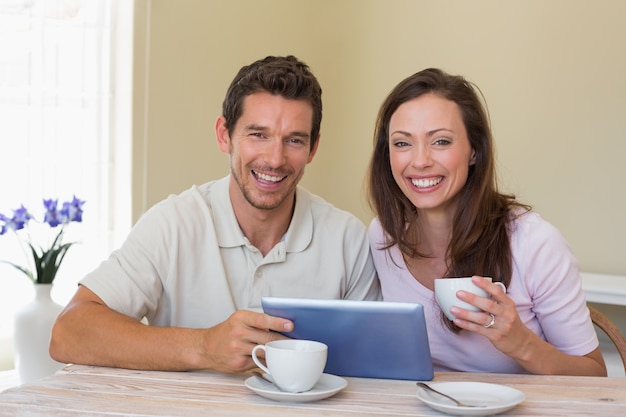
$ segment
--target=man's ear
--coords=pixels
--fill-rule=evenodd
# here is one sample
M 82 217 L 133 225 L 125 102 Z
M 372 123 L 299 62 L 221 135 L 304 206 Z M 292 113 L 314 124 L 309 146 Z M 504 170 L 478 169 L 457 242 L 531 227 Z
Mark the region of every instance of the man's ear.
M 319 144 L 321 136 L 321 135 L 318 134 L 317 140 L 316 140 L 314 145 L 310 152 L 307 163 L 313 162 L 312 161 L 317 151 Z
M 226 120 L 223 116 L 219 116 L 216 121 L 215 126 L 216 139 L 218 144 L 219 149 L 223 152 L 230 154 L 230 139 L 228 130 L 226 126 Z

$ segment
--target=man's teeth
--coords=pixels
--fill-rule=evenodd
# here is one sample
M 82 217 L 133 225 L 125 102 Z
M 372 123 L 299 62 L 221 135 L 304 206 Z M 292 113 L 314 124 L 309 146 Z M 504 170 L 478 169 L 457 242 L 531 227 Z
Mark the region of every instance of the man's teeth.
M 438 177 L 440 178 L 432 179 L 419 179 L 417 180 L 413 179 L 412 182 L 415 187 L 420 188 L 426 188 L 434 186 L 438 184 L 442 181 L 443 177 Z
M 257 178 L 258 178 L 265 181 L 273 182 L 277 182 L 281 181 L 284 177 L 285 176 L 273 176 L 256 172 L 256 174 Z

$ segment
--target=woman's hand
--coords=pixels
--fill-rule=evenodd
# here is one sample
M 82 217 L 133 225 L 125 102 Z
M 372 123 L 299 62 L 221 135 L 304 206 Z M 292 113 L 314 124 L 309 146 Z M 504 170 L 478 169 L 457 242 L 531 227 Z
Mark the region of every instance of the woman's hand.
M 501 287 L 479 276 L 475 276 L 471 279 L 474 284 L 488 293 L 490 298 L 481 297 L 466 291 L 459 291 L 456 296 L 461 300 L 473 305 L 483 311 L 475 312 L 455 307 L 450 310 L 456 316 L 454 323 L 460 328 L 480 334 L 487 338 L 500 351 L 510 357 L 531 373 L 544 374 L 606 376 L 606 367 L 599 347 L 585 356 L 574 356 L 563 353 L 554 346 L 542 339 L 523 324 L 518 315 L 515 303 L 505 292 Z
M 488 338 L 496 348 L 509 356 L 515 356 L 515 351 L 523 350 L 525 340 L 533 334 L 521 321 L 517 312 L 516 305 L 500 286 L 489 281 L 479 276 L 474 276 L 471 281 L 477 286 L 489 294 L 490 298 L 482 297 L 466 291 L 457 291 L 457 298 L 476 307 L 482 311 L 475 312 L 456 307 L 452 307 L 451 311 L 456 317 L 454 321 L 457 326 L 463 329 L 478 333 Z

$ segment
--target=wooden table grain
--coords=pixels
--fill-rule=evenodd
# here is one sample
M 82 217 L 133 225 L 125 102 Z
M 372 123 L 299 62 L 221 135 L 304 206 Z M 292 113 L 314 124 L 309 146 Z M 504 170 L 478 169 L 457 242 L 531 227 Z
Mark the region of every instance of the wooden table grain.
M 294 403 L 278 402 L 258 396 L 244 385 L 245 376 L 235 376 L 206 372 L 169 372 L 143 371 L 71 365 L 54 375 L 35 382 L 6 390 L 0 394 L 0 416 L 56 417 L 61 416 L 250 416 L 280 417 L 285 416 L 443 416 L 440 412 L 433 410 L 416 397 L 417 388 L 413 381 L 349 378 L 347 387 L 331 398 L 309 403 Z M 608 378 L 462 373 L 436 373 L 434 381 L 474 381 L 502 384 L 516 388 L 526 395 L 525 401 L 504 414 L 514 416 L 625 416 L 626 412 L 626 378 Z

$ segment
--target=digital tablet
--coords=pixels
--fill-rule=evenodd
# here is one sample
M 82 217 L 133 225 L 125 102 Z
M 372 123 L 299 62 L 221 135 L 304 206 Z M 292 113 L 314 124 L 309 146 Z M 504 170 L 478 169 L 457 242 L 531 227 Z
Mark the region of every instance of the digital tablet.
M 412 380 L 430 380 L 434 377 L 423 307 L 416 303 L 293 298 L 273 297 L 262 297 L 262 306 L 265 313 L 294 321 L 295 328 L 292 332 L 284 333 L 287 337 L 320 341 L 328 345 L 328 357 L 325 373 L 344 376 Z

